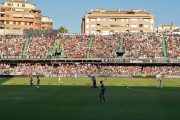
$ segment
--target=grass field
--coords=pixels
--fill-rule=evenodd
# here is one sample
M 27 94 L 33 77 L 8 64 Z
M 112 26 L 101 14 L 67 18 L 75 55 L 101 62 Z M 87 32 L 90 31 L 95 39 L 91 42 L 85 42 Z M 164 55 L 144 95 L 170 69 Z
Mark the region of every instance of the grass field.
M 64 120 L 127 120 L 176 120 L 180 119 L 180 79 L 166 79 L 162 81 L 163 85 L 163 89 L 157 89 L 158 82 L 155 81 L 158 79 L 121 79 L 109 78 L 107 82 L 104 83 L 106 87 L 105 98 L 106 96 L 106 103 L 99 103 L 99 97 L 100 89 L 92 90 L 89 85 L 90 78 L 81 78 L 74 80 L 71 78 L 63 78 L 64 85 L 57 85 L 57 78 L 41 78 L 40 89 L 41 90 L 37 90 L 35 86 L 36 82 L 36 79 L 33 80 L 34 86 L 29 86 L 29 78 L 12 78 L 10 79 L 0 78 L 0 120 L 25 120 L 29 119 L 36 120 L 57 120 L 55 119 Z M 103 78 L 97 78 L 98 87 L 100 86 L 99 82 Z

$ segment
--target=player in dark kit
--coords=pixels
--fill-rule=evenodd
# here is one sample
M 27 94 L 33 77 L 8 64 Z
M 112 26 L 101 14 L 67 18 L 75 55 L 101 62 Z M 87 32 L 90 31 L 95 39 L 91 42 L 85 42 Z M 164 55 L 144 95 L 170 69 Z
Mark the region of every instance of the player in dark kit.
M 92 87 L 93 89 L 98 88 L 96 85 L 96 79 L 94 75 L 93 79 L 93 83 Z
M 33 84 L 32 81 L 33 83 L 33 77 L 31 73 L 30 80 L 31 87 Z
M 104 95 L 105 91 L 105 87 L 102 80 L 101 82 L 100 80 L 101 87 L 100 98 L 100 102 L 106 102 L 105 101 L 105 96 Z M 102 100 L 103 97 L 103 101 Z
M 37 83 L 36 86 L 38 90 L 39 88 L 40 80 L 38 76 L 37 77 Z

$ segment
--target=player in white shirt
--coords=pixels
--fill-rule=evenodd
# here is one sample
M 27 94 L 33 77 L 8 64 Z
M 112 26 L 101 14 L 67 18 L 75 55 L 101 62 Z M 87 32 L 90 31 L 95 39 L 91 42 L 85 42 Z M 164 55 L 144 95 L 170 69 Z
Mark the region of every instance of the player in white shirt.
M 60 74 L 58 77 L 58 85 L 63 84 L 62 80 L 61 79 Z
M 74 74 L 75 77 L 75 81 L 77 78 L 77 73 L 75 73 L 75 76 Z
M 162 78 L 160 74 L 159 76 L 159 80 L 156 80 L 160 82 L 159 83 L 157 87 L 158 89 L 160 85 L 162 89 Z

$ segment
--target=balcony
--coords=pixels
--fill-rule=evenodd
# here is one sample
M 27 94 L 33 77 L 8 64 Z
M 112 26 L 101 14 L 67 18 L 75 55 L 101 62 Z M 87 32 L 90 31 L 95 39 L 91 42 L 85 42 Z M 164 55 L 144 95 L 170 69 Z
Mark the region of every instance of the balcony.
M 0 27 L 5 27 L 5 24 L 4 23 L 0 23 Z

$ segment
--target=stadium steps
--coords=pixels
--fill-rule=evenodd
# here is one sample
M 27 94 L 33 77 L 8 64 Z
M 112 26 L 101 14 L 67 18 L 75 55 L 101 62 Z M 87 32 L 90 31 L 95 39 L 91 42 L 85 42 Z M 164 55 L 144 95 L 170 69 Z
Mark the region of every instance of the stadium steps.
M 123 47 L 124 42 L 123 44 L 124 40 L 124 39 L 120 39 L 120 44 L 121 42 L 120 49 L 124 48 Z M 120 56 L 119 59 L 122 59 L 122 56 Z
M 162 40 L 164 55 L 164 58 L 167 59 L 167 53 L 166 42 L 164 38 Z
M 57 38 L 54 43 L 53 51 L 57 50 L 56 49 Z
M 56 39 L 54 43 L 53 51 L 56 51 L 57 39 Z M 52 56 L 50 57 L 53 59 L 56 57 Z
M 10 72 L 9 70 L 8 75 L 11 75 L 11 71 Z
M 60 52 L 59 48 L 60 49 L 59 45 L 61 44 L 61 39 L 59 39 L 57 43 L 57 52 Z
M 26 57 L 26 52 L 28 47 L 29 41 L 29 39 L 27 39 L 26 42 L 24 49 L 23 55 L 23 59 L 27 58 Z
M 61 57 L 65 57 L 65 53 L 64 50 L 61 54 Z
M 90 51 L 92 46 L 93 40 L 92 38 L 91 38 L 89 46 L 89 51 L 87 53 L 87 59 L 91 58 L 90 57 Z

